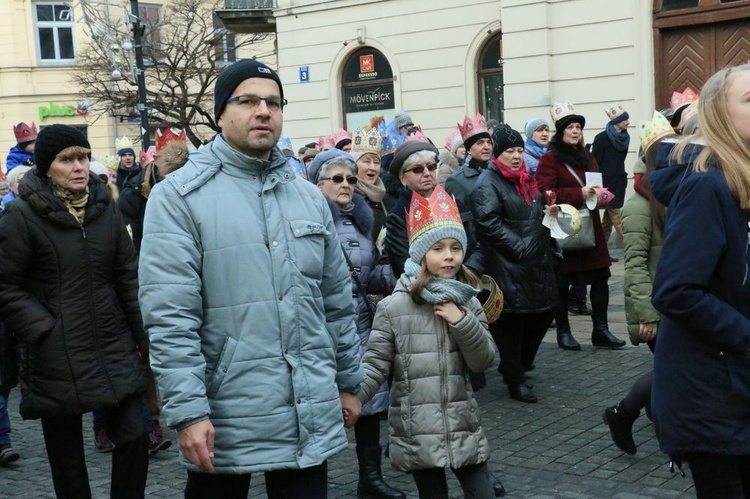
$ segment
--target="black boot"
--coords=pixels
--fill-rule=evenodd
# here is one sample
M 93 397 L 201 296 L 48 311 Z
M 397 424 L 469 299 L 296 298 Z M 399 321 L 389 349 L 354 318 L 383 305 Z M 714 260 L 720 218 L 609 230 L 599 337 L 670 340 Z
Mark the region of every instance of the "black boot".
M 575 339 L 572 335 L 570 329 L 557 329 L 557 342 L 559 347 L 565 350 L 577 351 L 581 349 L 580 345 Z
M 499 479 L 492 474 L 491 474 L 493 489 L 495 497 L 501 497 L 505 496 L 506 492 L 505 488 Z
M 613 441 L 619 449 L 628 454 L 632 455 L 636 454 L 637 449 L 633 439 L 632 428 L 634 423 L 637 418 L 630 417 L 624 414 L 618 405 L 606 409 L 603 414 L 603 418 L 605 423 L 609 428 L 611 436 Z
M 363 499 L 405 499 L 405 494 L 384 482 L 381 473 L 381 446 L 358 447 L 356 449 L 359 467 L 359 480 L 357 490 L 357 497 Z
M 537 403 L 538 399 L 534 393 L 531 387 L 523 383 L 519 384 L 513 385 L 508 385 L 508 389 L 510 397 L 521 402 L 528 403 Z
M 609 330 L 606 315 L 606 309 L 601 313 L 592 314 L 593 329 L 592 334 L 592 344 L 594 347 L 615 349 L 624 347 L 626 343 L 625 341 L 617 339 Z

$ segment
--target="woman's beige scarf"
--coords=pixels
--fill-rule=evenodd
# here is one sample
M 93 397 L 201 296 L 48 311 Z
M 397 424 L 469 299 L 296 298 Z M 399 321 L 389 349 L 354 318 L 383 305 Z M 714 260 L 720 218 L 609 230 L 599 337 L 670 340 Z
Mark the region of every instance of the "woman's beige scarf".
M 381 178 L 378 177 L 375 184 L 366 183 L 360 179 L 355 188 L 356 191 L 364 196 L 372 202 L 381 202 L 386 194 L 385 186 Z
M 78 193 L 74 193 L 57 184 L 48 175 L 47 180 L 52 189 L 54 194 L 62 200 L 68 210 L 76 219 L 81 226 L 83 223 L 86 211 L 86 206 L 89 196 L 89 188 L 87 185 L 85 191 Z

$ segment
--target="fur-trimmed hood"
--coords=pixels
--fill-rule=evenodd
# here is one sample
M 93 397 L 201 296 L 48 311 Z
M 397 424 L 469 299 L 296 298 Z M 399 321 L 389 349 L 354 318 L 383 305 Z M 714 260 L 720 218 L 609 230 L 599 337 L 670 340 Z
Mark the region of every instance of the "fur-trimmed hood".
M 370 207 L 365 200 L 363 196 L 355 192 L 352 199 L 354 206 L 352 213 L 352 220 L 359 230 L 359 231 L 368 236 L 370 235 L 374 224 L 374 216 Z M 333 217 L 334 223 L 337 225 L 343 218 L 341 209 L 337 203 L 327 200 Z
M 157 181 L 161 180 L 169 174 L 177 170 L 186 164 L 189 156 L 189 152 L 187 143 L 182 141 L 169 141 L 158 153 Z

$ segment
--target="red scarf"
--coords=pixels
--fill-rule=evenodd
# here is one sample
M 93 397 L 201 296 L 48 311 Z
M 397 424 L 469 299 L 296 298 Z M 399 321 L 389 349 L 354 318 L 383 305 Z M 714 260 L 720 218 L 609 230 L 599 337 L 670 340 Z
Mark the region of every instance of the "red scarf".
M 537 179 L 528 174 L 524 162 L 519 169 L 514 171 L 509 167 L 501 162 L 498 158 L 493 158 L 492 162 L 496 170 L 507 180 L 515 185 L 517 191 L 523 198 L 527 205 L 531 206 L 532 200 L 536 198 L 538 194 Z

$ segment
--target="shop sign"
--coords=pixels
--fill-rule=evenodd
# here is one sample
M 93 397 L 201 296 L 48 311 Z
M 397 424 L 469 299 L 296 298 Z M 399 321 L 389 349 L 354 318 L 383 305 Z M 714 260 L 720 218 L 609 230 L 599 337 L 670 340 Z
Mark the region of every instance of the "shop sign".
M 377 111 L 387 109 L 393 109 L 395 106 L 393 94 L 394 92 L 392 83 L 374 86 L 356 87 L 344 88 L 345 108 L 346 113 L 351 113 Z
M 344 70 L 344 83 L 357 83 L 375 80 L 385 80 L 393 78 L 392 70 L 386 58 L 378 51 L 372 48 L 366 47 L 355 52 L 348 60 Z
M 40 121 L 50 117 L 84 116 L 88 114 L 91 108 L 91 103 L 87 101 L 83 101 L 76 106 L 65 104 L 57 104 L 51 101 L 48 106 L 43 105 L 38 107 L 38 114 Z

